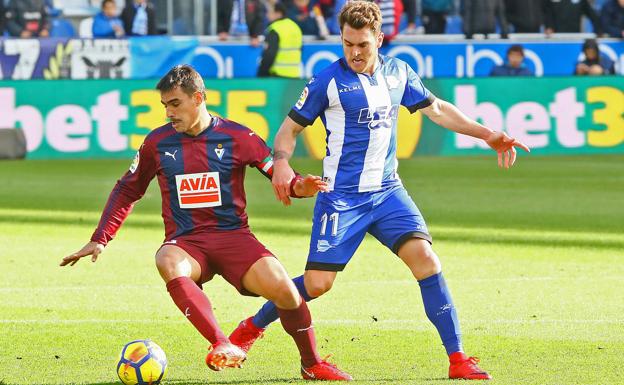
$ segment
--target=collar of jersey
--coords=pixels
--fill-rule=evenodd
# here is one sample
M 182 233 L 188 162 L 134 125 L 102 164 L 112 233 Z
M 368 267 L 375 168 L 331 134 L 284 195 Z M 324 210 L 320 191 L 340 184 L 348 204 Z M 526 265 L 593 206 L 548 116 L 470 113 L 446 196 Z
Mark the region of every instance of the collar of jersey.
M 197 135 L 195 136 L 190 135 L 185 133 L 181 133 L 181 135 L 191 138 L 200 138 L 207 134 L 210 130 L 214 128 L 214 127 L 217 123 L 219 119 L 217 116 L 211 115 L 211 120 L 208 126 Z

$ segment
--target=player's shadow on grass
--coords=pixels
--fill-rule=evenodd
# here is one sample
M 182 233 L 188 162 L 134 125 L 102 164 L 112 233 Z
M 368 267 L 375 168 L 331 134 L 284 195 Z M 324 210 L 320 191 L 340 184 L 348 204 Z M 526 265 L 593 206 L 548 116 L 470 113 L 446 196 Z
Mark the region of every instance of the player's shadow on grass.
M 76 217 L 65 217 L 61 216 L 57 217 L 40 217 L 30 214 L 25 215 L 15 214 L 0 214 L 0 223 L 40 224 L 51 225 L 51 224 L 62 225 L 83 225 L 96 227 L 99 219 Z M 255 223 L 251 221 L 252 230 L 256 232 L 281 233 L 292 235 L 302 235 L 309 236 L 310 230 L 308 225 L 309 221 L 306 221 L 304 226 L 294 226 L 286 220 L 279 224 L 277 223 L 268 224 L 264 223 Z M 162 218 L 160 217 L 154 220 L 149 219 L 145 220 L 130 217 L 127 223 L 124 224 L 124 228 L 159 229 L 163 228 Z
M 261 384 L 286 384 L 305 381 L 303 379 L 294 377 L 284 378 L 279 378 L 263 379 L 255 381 L 230 379 L 218 381 L 208 377 L 202 380 L 185 380 L 167 379 L 163 380 L 163 384 L 188 385 L 211 385 L 215 384 L 220 385 L 238 385 Z M 114 382 L 93 383 L 89 385 L 120 385 L 120 381 Z
M 438 241 L 443 241 L 462 242 L 474 244 L 492 244 L 515 245 L 540 246 L 551 247 L 573 247 L 599 249 L 612 250 L 620 250 L 624 249 L 624 242 L 617 240 L 600 240 L 578 239 L 558 239 L 555 237 L 548 239 L 538 239 L 530 237 L 512 236 L 495 236 L 485 235 L 481 236 L 469 235 L 445 234 L 441 231 L 438 235 L 434 233 L 434 239 Z
M 254 381 L 229 379 L 229 380 L 216 381 L 208 378 L 200 381 L 176 380 L 167 380 L 163 381 L 164 384 L 185 385 L 214 385 L 235 385 L 266 384 L 282 384 L 305 383 L 309 382 L 297 377 L 291 377 L 289 378 L 279 378 L 263 379 Z M 442 383 L 452 384 L 456 382 L 445 377 L 438 378 L 417 378 L 407 379 L 403 381 L 393 378 L 384 379 L 382 378 L 369 379 L 365 378 L 355 378 L 356 382 L 360 383 L 381 384 L 402 384 L 400 383 L 408 384 L 415 383 L 419 384 Z M 109 382 L 105 383 L 90 384 L 93 385 L 119 385 L 121 382 Z

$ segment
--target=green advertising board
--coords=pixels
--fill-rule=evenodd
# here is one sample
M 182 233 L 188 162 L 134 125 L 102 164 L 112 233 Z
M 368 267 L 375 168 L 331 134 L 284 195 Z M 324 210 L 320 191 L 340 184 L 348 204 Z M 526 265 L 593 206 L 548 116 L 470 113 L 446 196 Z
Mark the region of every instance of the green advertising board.
M 559 78 L 491 78 L 468 81 L 463 80 L 447 80 L 435 82 L 440 95 L 456 105 L 469 116 L 498 131 L 503 130 L 529 146 L 534 154 L 580 154 L 624 152 L 624 77 L 563 77 Z M 446 155 L 455 155 L 481 153 L 489 151 L 483 143 L 461 135 L 445 135 L 443 141 L 436 146 L 429 143 L 421 143 L 429 148 L 423 151 Z M 432 126 L 426 124 L 425 131 Z
M 624 153 L 624 77 L 500 78 L 427 80 L 424 84 L 436 95 L 455 104 L 469 116 L 496 130 L 503 130 L 527 144 L 538 154 Z M 158 91 L 154 89 L 157 80 L 106 80 L 40 81 L 0 81 L 0 128 L 20 127 L 26 135 L 29 158 L 75 158 L 132 157 L 149 131 L 167 122 Z M 250 127 L 271 144 L 281 122 L 297 99 L 304 85 L 303 81 L 275 79 L 207 80 L 206 104 L 210 111 Z M 405 158 L 420 155 L 460 155 L 488 153 L 483 143 L 438 127 L 419 113 L 412 114 L 402 107 L 398 119 L 398 157 Z M 300 137 L 296 156 L 324 157 L 326 133 L 318 119 L 313 126 L 306 129 Z

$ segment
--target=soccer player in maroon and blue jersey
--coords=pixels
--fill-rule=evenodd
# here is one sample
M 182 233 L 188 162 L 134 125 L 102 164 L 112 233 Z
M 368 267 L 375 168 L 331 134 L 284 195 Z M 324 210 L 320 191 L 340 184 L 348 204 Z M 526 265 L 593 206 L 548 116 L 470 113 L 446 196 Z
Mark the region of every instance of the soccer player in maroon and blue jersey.
M 156 265 L 175 304 L 194 326 L 212 345 L 206 359 L 207 366 L 214 370 L 241 366 L 247 353 L 231 343 L 218 326 L 209 300 L 200 286 L 220 274 L 243 295 L 259 295 L 276 303 L 284 330 L 293 337 L 301 356 L 301 371 L 304 378 L 316 380 L 351 380 L 351 376 L 319 358 L 309 310 L 282 265 L 254 236 L 248 227 L 244 181 L 246 166 L 254 166 L 270 179 L 273 173 L 271 150 L 252 130 L 229 120 L 209 115 L 206 109 L 204 83 L 200 76 L 191 66 L 175 66 L 157 84 L 170 123 L 156 129 L 147 136 L 128 172 L 119 180 L 111 193 L 98 225 L 89 242 L 79 251 L 62 259 L 61 266 L 72 265 L 90 254 L 94 263 L 107 244 L 113 238 L 134 205 L 143 196 L 152 178 L 157 177 L 162 196 L 162 211 L 165 227 L 165 241 L 156 254 Z M 327 188 L 319 176 L 293 178 L 290 195 L 294 197 L 309 197 Z

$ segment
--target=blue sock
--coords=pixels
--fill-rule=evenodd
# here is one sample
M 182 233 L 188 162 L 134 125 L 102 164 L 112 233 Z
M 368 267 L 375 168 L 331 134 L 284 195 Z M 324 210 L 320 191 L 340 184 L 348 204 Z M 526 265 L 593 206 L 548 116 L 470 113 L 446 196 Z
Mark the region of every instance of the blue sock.
M 267 301 L 253 318 L 252 321 L 255 326 L 261 328 L 266 328 L 270 324 L 278 319 L 279 317 L 277 310 L 277 308 L 273 302 Z M 301 276 L 294 278 L 293 281 L 303 299 L 307 302 L 313 299 L 308 294 L 305 288 L 304 283 L 304 278 L 302 274 Z
M 457 313 L 451 298 L 451 296 L 443 276 L 441 272 L 428 278 L 418 281 L 420 286 L 421 292 L 426 313 L 429 319 L 437 329 L 448 355 L 458 351 L 462 351 L 461 335 Z

